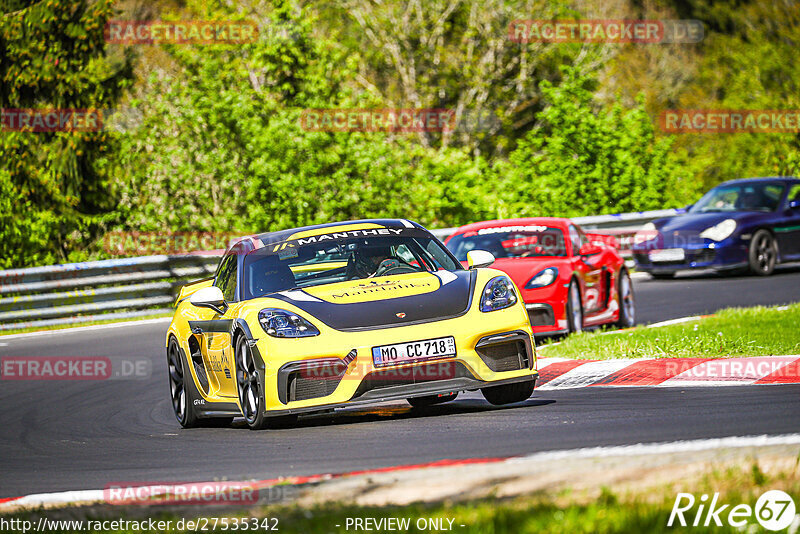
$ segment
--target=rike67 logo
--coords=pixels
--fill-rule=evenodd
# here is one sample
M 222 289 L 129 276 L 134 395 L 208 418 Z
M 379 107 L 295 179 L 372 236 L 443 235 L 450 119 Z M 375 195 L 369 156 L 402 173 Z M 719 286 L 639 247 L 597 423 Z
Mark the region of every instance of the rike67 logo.
M 796 510 L 795 503 L 791 496 L 781 490 L 770 490 L 760 496 L 754 507 L 746 504 L 731 505 L 719 503 L 719 493 L 714 493 L 709 503 L 709 495 L 703 494 L 698 501 L 691 493 L 679 493 L 672 508 L 667 526 L 699 527 L 722 526 L 726 524 L 739 529 L 743 529 L 755 521 L 765 529 L 772 531 L 780 531 L 793 526 L 794 531 L 800 521 L 800 517 L 796 519 Z

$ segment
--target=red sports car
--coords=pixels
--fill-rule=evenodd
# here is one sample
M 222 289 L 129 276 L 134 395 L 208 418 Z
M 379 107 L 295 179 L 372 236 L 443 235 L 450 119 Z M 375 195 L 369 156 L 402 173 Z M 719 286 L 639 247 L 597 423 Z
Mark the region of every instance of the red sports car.
M 534 333 L 538 335 L 550 335 L 581 331 L 586 327 L 608 324 L 629 327 L 635 323 L 634 295 L 630 276 L 613 237 L 586 233 L 569 219 L 541 217 L 480 222 L 461 227 L 444 242 L 460 261 L 465 262 L 469 251 L 480 250 L 490 252 L 496 259 L 492 267 L 506 272 L 519 288 L 530 318 Z

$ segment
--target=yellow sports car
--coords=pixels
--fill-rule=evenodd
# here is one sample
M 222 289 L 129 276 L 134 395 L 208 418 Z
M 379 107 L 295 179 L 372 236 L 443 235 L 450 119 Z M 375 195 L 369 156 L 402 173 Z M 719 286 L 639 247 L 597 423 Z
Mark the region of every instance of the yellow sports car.
M 488 251 L 470 251 L 467 270 L 433 235 L 416 223 L 405 220 L 372 220 L 320 225 L 243 238 L 234 242 L 222 257 L 215 276 L 183 286 L 166 339 L 172 406 L 180 425 L 189 427 L 243 416 L 251 429 L 283 424 L 301 414 L 404 398 L 415 408 L 452 400 L 460 391 L 479 390 L 492 405 L 524 401 L 532 394 L 537 376 L 535 348 L 528 316 L 515 284 L 502 272 L 487 268 L 495 259 Z

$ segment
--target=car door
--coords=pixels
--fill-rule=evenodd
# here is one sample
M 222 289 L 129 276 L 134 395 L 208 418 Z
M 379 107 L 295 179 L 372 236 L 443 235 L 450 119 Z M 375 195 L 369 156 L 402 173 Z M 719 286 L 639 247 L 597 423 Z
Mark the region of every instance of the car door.
M 210 396 L 236 397 L 235 366 L 234 362 L 231 333 L 233 309 L 229 307 L 225 314 L 220 314 L 216 311 L 205 308 L 197 308 L 201 311 L 199 320 L 190 321 L 189 325 L 192 332 L 199 344 L 199 350 L 207 372 L 207 391 Z M 228 254 L 220 263 L 213 285 L 220 288 L 227 303 L 235 301 L 238 272 L 238 254 Z
M 789 207 L 792 201 L 800 202 L 800 184 L 793 184 L 789 189 L 782 211 L 782 220 L 775 227 L 775 232 L 781 254 L 783 260 L 800 258 L 800 206 L 793 209 Z
M 585 315 L 590 315 L 601 310 L 604 302 L 602 278 L 603 271 L 602 267 L 601 254 L 594 254 L 584 257 L 580 257 L 580 249 L 589 242 L 587 236 L 577 226 L 570 224 L 568 229 L 572 249 L 574 270 L 578 273 L 583 282 L 583 291 L 582 300 Z

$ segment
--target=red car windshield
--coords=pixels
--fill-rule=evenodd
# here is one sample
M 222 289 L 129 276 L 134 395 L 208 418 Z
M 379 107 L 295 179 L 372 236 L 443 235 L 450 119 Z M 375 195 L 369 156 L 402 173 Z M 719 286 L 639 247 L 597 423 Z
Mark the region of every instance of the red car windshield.
M 505 226 L 486 228 L 453 236 L 448 242 L 447 246 L 459 261 L 466 261 L 466 254 L 472 250 L 484 250 L 493 254 L 497 258 L 546 257 L 563 257 L 567 255 L 563 230 L 552 227 L 533 225 L 520 225 L 518 226 Z

